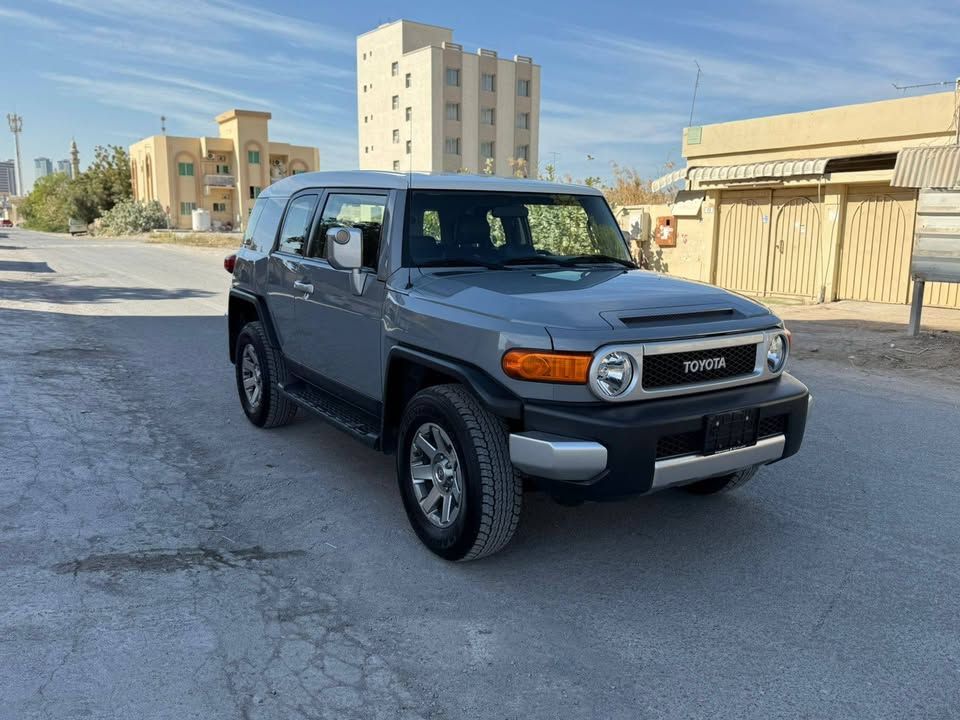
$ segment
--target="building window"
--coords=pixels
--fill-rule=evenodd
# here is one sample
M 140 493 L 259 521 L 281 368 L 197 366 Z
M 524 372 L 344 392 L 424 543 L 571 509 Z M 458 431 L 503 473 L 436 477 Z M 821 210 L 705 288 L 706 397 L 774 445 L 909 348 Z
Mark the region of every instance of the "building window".
M 495 74 L 489 74 L 485 73 L 481 75 L 481 89 L 485 91 L 495 92 L 496 88 L 496 78 Z
M 460 138 L 456 137 L 450 138 L 449 137 L 445 139 L 445 151 L 447 154 L 460 155 Z
M 214 202 L 212 205 L 213 212 L 218 213 L 223 213 L 227 212 L 227 208 L 226 203 L 220 202 Z
M 365 125 L 368 121 L 368 118 L 365 114 L 364 119 L 364 120 Z
M 394 129 L 392 135 L 392 140 L 394 144 L 398 144 L 400 141 L 400 133 L 399 129 Z
M 480 120 L 481 124 L 491 125 L 495 125 L 495 108 L 482 108 Z
M 517 95 L 523 97 L 529 97 L 530 93 L 530 81 L 527 79 L 517 79 Z
M 516 158 L 514 159 L 520 160 L 529 161 L 529 145 L 518 145 L 516 149 Z
M 399 108 L 399 96 L 397 95 L 393 95 L 391 101 L 393 110 L 398 110 Z
M 408 73 L 405 76 L 405 87 L 410 89 L 411 85 L 411 75 L 412 74 Z
M 365 60 L 367 59 L 367 53 L 363 53 L 362 57 L 364 61 Z
M 489 159 L 493 159 L 495 156 L 495 147 L 494 142 L 490 141 L 480 143 L 480 152 L 481 156 L 484 160 Z
M 256 150 L 248 150 L 248 164 L 260 164 L 260 152 Z
M 291 173 L 293 175 L 295 175 L 300 174 L 305 172 L 305 170 L 301 169 L 293 169 Z
M 369 153 L 369 146 L 365 146 L 364 149 L 364 154 Z
M 194 176 L 194 167 L 193 163 L 181 162 L 178 165 L 178 172 L 179 176 L 187 176 L 191 177 Z
M 461 107 L 459 103 L 446 103 L 445 110 L 446 119 L 453 121 L 461 121 Z
M 517 113 L 517 120 L 516 127 L 519 129 L 529 129 L 530 125 L 530 113 L 525 112 Z
M 405 119 L 408 123 L 412 120 L 412 108 L 410 107 L 406 107 L 405 112 Z
M 197 208 L 196 202 L 180 202 L 180 216 L 187 216 L 191 215 L 193 210 Z
M 221 174 L 226 175 L 230 174 L 230 170 L 229 165 L 222 165 L 218 164 L 216 167 L 216 174 Z
M 446 68 L 446 85 L 450 86 L 459 87 L 460 85 L 460 69 L 456 68 Z
M 362 88 L 363 92 L 366 93 L 367 91 L 367 86 L 365 83 Z
M 412 150 L 412 143 L 411 139 L 406 141 L 405 150 L 406 154 L 411 154 Z
M 262 190 L 261 186 L 255 186 L 251 185 L 249 188 L 249 195 L 250 199 L 254 199 L 258 198 Z
M 396 61 L 394 61 L 391 66 L 391 76 L 395 77 L 398 76 L 399 72 L 399 63 Z
M 399 171 L 400 169 L 400 161 L 398 160 L 394 160 L 393 163 L 393 171 Z

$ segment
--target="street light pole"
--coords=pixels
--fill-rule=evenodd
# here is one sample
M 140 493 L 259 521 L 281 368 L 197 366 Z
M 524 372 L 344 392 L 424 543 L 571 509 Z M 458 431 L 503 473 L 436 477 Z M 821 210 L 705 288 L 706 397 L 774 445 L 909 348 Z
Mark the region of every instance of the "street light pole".
M 20 134 L 22 131 L 22 117 L 15 114 L 8 114 L 7 118 L 10 130 L 15 136 L 16 165 L 17 179 L 17 194 L 22 195 L 24 194 L 22 175 L 22 168 L 20 144 Z

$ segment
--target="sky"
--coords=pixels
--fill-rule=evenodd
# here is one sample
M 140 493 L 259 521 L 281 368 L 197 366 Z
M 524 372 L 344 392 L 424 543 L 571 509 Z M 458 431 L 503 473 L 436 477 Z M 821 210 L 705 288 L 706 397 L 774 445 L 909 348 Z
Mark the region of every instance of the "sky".
M 682 167 L 681 132 L 689 122 L 698 62 L 703 71 L 692 122 L 696 125 L 951 89 L 937 87 L 902 91 L 893 86 L 951 81 L 960 75 L 960 0 L 805 0 L 645 2 L 504 1 L 464 2 L 247 2 L 224 0 L 0 0 L 0 43 L 4 48 L 0 81 L 0 115 L 15 112 L 23 116 L 22 153 L 25 185 L 33 181 L 35 156 L 66 159 L 71 138 L 75 137 L 85 166 L 97 144 L 127 145 L 160 131 L 160 116 L 165 114 L 168 135 L 217 135 L 214 116 L 231 107 L 272 111 L 271 138 L 320 148 L 322 170 L 357 167 L 355 37 L 381 23 L 403 18 L 454 28 L 454 39 L 470 52 L 481 46 L 497 50 L 501 56 L 530 55 L 542 68 L 540 163 L 555 162 L 561 175 L 610 177 L 612 163 L 634 168 L 647 178 L 660 175 L 668 162 Z M 0 125 L 0 160 L 14 157 L 13 134 Z

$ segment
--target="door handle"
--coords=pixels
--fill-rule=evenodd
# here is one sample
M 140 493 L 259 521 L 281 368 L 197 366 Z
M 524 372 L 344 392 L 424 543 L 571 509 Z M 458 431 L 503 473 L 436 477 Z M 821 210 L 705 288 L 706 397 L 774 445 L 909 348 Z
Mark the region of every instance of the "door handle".
M 294 281 L 293 286 L 295 290 L 308 294 L 314 293 L 314 286 L 311 284 L 298 281 Z

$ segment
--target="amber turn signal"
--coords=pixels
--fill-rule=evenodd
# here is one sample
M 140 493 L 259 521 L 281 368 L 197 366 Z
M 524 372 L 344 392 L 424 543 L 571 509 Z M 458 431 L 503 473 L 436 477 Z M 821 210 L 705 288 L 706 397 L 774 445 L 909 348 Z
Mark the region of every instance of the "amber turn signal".
M 509 351 L 503 356 L 502 365 L 504 372 L 510 377 L 521 380 L 544 382 L 579 384 L 587 384 L 589 366 L 592 360 L 592 354 L 551 352 L 515 349 Z

